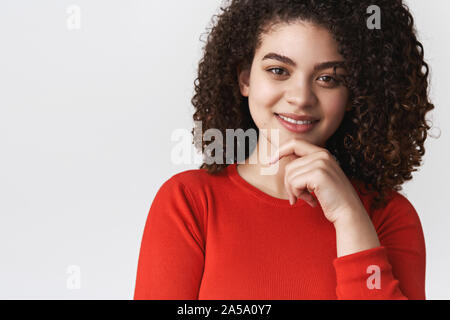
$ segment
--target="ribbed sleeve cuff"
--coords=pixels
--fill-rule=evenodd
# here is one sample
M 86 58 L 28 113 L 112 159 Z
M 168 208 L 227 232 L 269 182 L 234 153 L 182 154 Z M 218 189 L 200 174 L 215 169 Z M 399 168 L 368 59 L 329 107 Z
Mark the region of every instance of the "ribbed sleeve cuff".
M 338 299 L 361 299 L 365 300 L 380 299 L 406 299 L 398 287 L 399 281 L 394 278 L 391 265 L 388 260 L 386 248 L 382 246 L 377 247 L 340 257 L 334 259 L 333 263 L 336 273 L 336 279 L 337 283 L 336 292 Z

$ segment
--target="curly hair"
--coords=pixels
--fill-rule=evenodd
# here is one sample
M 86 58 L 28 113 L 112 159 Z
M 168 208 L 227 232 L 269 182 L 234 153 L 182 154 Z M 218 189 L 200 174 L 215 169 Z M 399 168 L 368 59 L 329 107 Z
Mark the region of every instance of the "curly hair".
M 249 112 L 248 98 L 241 96 L 236 69 L 250 67 L 256 51 L 262 43 L 261 37 L 279 23 L 288 23 L 300 19 L 326 28 L 338 44 L 338 50 L 344 59 L 348 74 L 343 80 L 349 91 L 348 110 L 340 126 L 326 144 L 326 149 L 335 156 L 348 178 L 357 180 L 362 192 L 362 181 L 366 191 L 373 191 L 375 196 L 371 205 L 372 209 L 384 207 L 392 190 L 400 191 L 402 182 L 412 179 L 411 174 L 420 163 L 425 152 L 424 145 L 430 126 L 426 123 L 425 114 L 435 108 L 428 98 L 428 82 L 429 68 L 424 59 L 423 45 L 417 40 L 413 18 L 408 7 L 399 0 L 378 0 L 376 4 L 381 10 L 381 29 L 371 29 L 367 28 L 367 8 L 372 4 L 371 0 L 228 0 L 225 7 L 220 7 L 222 13 L 212 17 L 212 27 L 209 31 L 195 82 L 195 93 L 191 101 L 195 109 L 193 120 L 202 123 L 202 133 L 209 129 L 218 129 L 225 135 L 225 129 L 258 130 Z M 227 165 L 225 159 L 220 163 L 208 164 L 204 162 L 200 167 L 212 174 L 220 173 Z M 195 147 L 203 153 L 209 142 L 194 134 L 195 127 L 193 133 Z M 252 150 L 247 146 L 245 153 L 246 159 Z M 223 150 L 227 147 L 224 141 Z

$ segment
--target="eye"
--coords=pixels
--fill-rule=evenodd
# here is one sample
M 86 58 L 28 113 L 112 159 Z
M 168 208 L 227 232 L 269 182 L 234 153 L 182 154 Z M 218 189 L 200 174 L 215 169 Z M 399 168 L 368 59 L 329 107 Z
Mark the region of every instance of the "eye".
M 266 70 L 269 72 L 277 76 L 281 76 L 284 74 L 280 74 L 277 72 L 271 72 L 275 70 L 277 71 L 286 72 L 283 68 L 281 68 L 275 67 L 277 68 L 273 68 Z
M 323 76 L 319 77 L 319 79 L 322 78 L 328 79 L 323 81 L 325 82 L 325 83 L 333 85 L 337 85 L 341 82 L 339 80 L 333 77 L 329 76 Z

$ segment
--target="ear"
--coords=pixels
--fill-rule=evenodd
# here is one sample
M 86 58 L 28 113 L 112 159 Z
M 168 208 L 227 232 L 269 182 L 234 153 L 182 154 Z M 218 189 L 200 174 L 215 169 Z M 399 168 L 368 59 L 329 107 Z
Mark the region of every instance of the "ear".
M 241 94 L 245 97 L 248 97 L 249 95 L 249 86 L 250 74 L 250 70 L 247 68 L 243 70 L 239 67 L 237 69 L 238 76 L 238 80 Z

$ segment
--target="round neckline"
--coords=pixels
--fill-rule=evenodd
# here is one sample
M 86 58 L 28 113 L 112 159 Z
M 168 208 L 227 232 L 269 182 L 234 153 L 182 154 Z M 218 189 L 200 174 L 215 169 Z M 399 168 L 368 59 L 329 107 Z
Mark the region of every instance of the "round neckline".
M 301 207 L 306 205 L 312 207 L 305 201 L 301 199 L 297 199 L 297 202 L 293 205 L 290 204 L 288 199 L 283 199 L 277 198 L 268 194 L 254 186 L 244 179 L 239 173 L 237 169 L 237 163 L 227 165 L 227 173 L 229 178 L 238 185 L 245 189 L 251 193 L 259 199 L 257 200 L 262 200 L 269 204 L 274 205 L 279 207 L 292 208 L 296 208 Z

